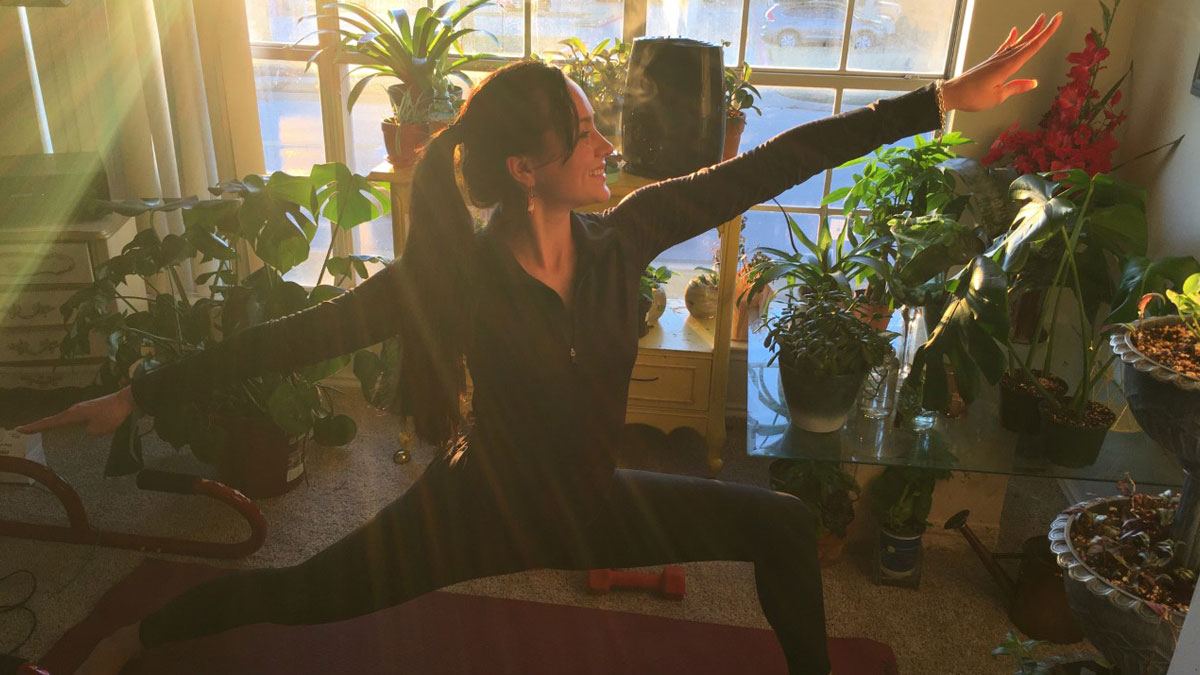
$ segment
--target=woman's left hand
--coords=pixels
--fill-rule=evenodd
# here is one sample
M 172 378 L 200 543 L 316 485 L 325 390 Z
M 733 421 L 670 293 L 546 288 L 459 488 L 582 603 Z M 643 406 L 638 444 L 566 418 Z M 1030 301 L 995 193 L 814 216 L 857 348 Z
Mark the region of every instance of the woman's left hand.
M 947 110 L 981 111 L 995 106 L 1013 95 L 1034 89 L 1037 85 L 1036 79 L 1008 79 L 1037 52 L 1056 31 L 1063 19 L 1060 12 L 1047 22 L 1045 14 L 1040 15 L 1031 27 L 1019 38 L 1017 28 L 1012 29 L 1008 37 L 990 57 L 964 73 L 946 82 L 943 89 L 943 100 Z

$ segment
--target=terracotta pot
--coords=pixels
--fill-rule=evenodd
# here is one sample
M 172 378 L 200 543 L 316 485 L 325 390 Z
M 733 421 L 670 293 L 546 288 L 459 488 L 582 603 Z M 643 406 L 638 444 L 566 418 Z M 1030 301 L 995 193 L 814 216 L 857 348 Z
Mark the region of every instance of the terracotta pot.
M 886 330 L 892 318 L 892 312 L 887 304 L 878 303 L 859 303 L 854 309 L 861 319 L 874 329 L 881 331 Z
M 220 480 L 251 498 L 266 498 L 280 495 L 294 488 L 302 479 L 305 468 L 302 449 L 297 441 L 289 438 L 269 420 L 258 418 L 215 416 L 213 422 L 226 431 L 226 444 L 216 466 Z
M 398 124 L 391 120 L 383 120 L 382 126 L 389 163 L 398 168 L 404 168 L 412 166 L 419 157 L 419 153 L 431 136 L 431 125 L 427 123 L 419 124 Z
M 739 274 L 734 292 L 735 296 L 735 302 L 732 326 L 732 338 L 738 340 L 747 340 L 751 325 L 757 326 L 760 322 L 763 307 L 774 296 L 775 290 L 768 286 L 748 303 L 744 297 L 751 285 L 744 276 Z
M 825 568 L 830 567 L 838 562 L 841 556 L 852 531 L 852 527 L 847 527 L 847 537 L 837 537 L 827 529 L 817 541 L 817 546 L 818 558 L 820 567 Z
M 740 140 L 746 125 L 745 113 L 738 113 L 738 116 L 730 117 L 726 117 L 725 133 L 722 160 L 727 160 L 739 154 Z

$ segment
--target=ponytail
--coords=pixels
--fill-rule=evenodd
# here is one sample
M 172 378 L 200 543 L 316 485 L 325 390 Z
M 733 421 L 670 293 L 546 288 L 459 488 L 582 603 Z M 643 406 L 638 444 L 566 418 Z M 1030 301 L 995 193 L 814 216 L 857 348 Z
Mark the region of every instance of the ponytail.
M 428 142 L 423 157 L 414 169 L 410 210 L 410 228 L 403 256 L 406 289 L 405 318 L 402 323 L 399 394 L 400 413 L 414 417 L 416 435 L 425 440 L 442 445 L 460 433 L 463 425 L 460 410 L 466 386 L 464 357 L 473 328 L 476 249 L 472 218 L 457 187 L 454 170 L 454 155 L 461 129 L 451 125 Z
M 408 239 L 400 262 L 404 313 L 400 335 L 402 346 L 397 401 L 400 414 L 413 416 L 417 436 L 426 441 L 444 446 L 461 434 L 465 427 L 461 411 L 465 388 L 465 357 L 473 337 L 479 255 L 474 234 L 474 221 L 458 188 L 455 171 L 455 150 L 462 143 L 462 172 L 471 201 L 482 208 L 501 204 L 516 213 L 524 211 L 525 193 L 508 172 L 505 158 L 522 155 L 533 156 L 546 152 L 546 131 L 558 137 L 559 146 L 569 151 L 575 146 L 578 117 L 564 75 L 556 68 L 532 59 L 506 65 L 487 76 L 476 88 L 453 123 L 430 140 L 414 170 Z

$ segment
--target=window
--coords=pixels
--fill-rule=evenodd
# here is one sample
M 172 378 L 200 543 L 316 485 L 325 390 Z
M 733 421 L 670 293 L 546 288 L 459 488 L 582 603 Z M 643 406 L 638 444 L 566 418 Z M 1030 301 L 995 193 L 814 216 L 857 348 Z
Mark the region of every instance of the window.
M 475 34 L 464 41 L 464 50 L 496 55 L 487 68 L 528 54 L 558 51 L 562 39 L 577 36 L 590 46 L 605 38 L 632 39 L 639 35 L 676 35 L 729 44 L 724 58 L 730 66 L 745 59 L 754 68 L 753 81 L 763 94 L 761 117 L 750 111 L 741 147 L 747 149 L 794 125 L 867 104 L 876 99 L 916 88 L 950 72 L 967 0 L 496 0 L 468 17 L 467 26 L 491 32 L 498 40 Z M 359 76 L 351 72 L 353 55 L 304 66 L 321 45 L 337 42 L 332 35 L 309 35 L 316 27 L 315 13 L 334 16 L 337 10 L 323 0 L 246 0 L 267 169 L 302 172 L 315 163 L 340 159 L 362 174 L 385 161 L 379 122 L 390 110 L 383 82 L 369 86 L 350 114 L 345 109 L 345 96 Z M 819 206 L 824 194 L 852 180 L 852 171 L 827 171 L 785 192 L 778 200 L 804 227 L 815 229 L 820 218 L 841 213 L 837 206 Z M 666 251 L 659 262 L 676 269 L 680 291 L 697 266 L 711 267 L 717 238 L 714 232 Z M 747 215 L 746 246 L 787 246 L 785 222 L 774 204 L 763 204 Z M 340 242 L 341 249 L 391 256 L 390 226 L 386 219 L 366 225 L 353 241 Z M 375 10 L 405 9 L 412 16 L 420 6 L 436 7 L 442 0 L 358 0 Z M 317 262 L 311 271 L 298 269 L 290 279 L 312 283 Z M 314 240 L 314 249 L 329 245 Z

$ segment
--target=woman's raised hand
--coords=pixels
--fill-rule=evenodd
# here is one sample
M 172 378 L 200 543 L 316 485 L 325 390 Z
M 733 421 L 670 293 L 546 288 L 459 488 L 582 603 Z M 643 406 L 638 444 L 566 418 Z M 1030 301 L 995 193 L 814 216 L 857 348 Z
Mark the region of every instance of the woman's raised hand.
M 135 409 L 134 401 L 130 387 L 126 386 L 112 394 L 78 403 L 62 412 L 16 428 L 18 432 L 29 434 L 72 424 L 85 423 L 87 433 L 94 435 L 106 435 L 114 432 Z
M 981 111 L 996 106 L 1010 96 L 1034 89 L 1038 85 L 1035 79 L 1008 79 L 1037 52 L 1056 31 L 1062 20 L 1062 12 L 1048 20 L 1043 13 L 1026 32 L 1018 36 L 1017 27 L 1011 30 L 1008 37 L 990 57 L 959 76 L 947 81 L 943 89 L 943 100 L 947 110 Z

